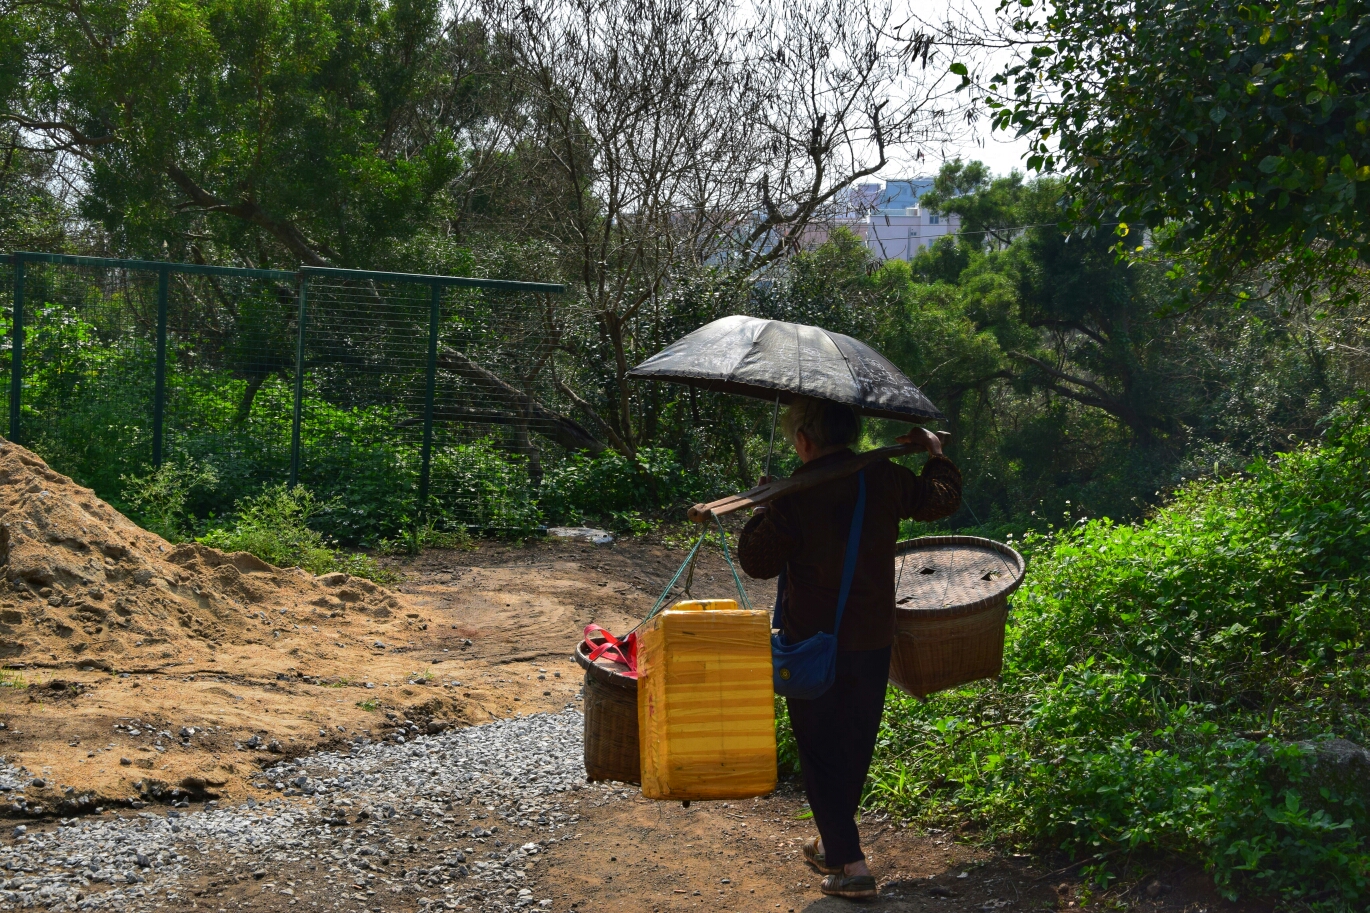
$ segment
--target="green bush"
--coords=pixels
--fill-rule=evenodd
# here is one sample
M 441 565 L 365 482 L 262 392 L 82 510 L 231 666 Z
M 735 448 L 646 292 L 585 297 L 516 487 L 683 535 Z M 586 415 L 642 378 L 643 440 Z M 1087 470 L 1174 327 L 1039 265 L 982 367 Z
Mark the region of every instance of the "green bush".
M 588 522 L 601 523 L 619 531 L 640 532 L 643 513 L 656 512 L 683 500 L 699 486 L 693 485 L 672 451 L 665 449 L 642 449 L 636 462 L 615 451 L 606 451 L 595 457 L 577 453 L 549 469 L 539 495 L 542 508 L 550 523 L 573 525 Z
M 188 511 L 188 503 L 194 490 L 211 488 L 217 484 L 218 476 L 213 467 L 188 460 L 181 462 L 168 462 L 145 475 L 121 477 L 123 492 L 121 506 L 132 519 L 146 529 L 173 543 L 185 541 L 189 536 L 191 518 Z
M 468 523 L 481 530 L 498 531 L 508 535 L 528 534 L 542 522 L 542 515 L 529 474 L 527 458 L 501 450 L 493 440 L 479 440 L 468 444 L 435 448 L 432 466 L 434 502 L 430 507 L 430 523 L 436 522 L 439 530 L 455 528 L 457 524 Z M 450 508 L 456 505 L 464 507 L 460 514 Z
M 777 767 L 780 776 L 797 776 L 800 772 L 800 766 L 797 745 L 794 738 L 788 715 L 788 707 L 784 698 L 775 696 L 775 715 L 777 731 Z
M 1318 448 L 1304 448 L 1252 466 L 1242 477 L 1191 484 L 1148 520 L 1130 526 L 1095 520 L 1048 538 L 1028 538 L 1031 565 L 1025 586 L 1015 595 L 1002 680 L 937 695 L 924 704 L 892 692 L 866 801 L 924 821 L 979 821 L 999 839 L 1070 852 L 1100 884 L 1158 851 L 1202 858 L 1224 891 L 1268 893 L 1331 909 L 1362 908 L 1370 894 L 1370 821 L 1359 799 L 1305 786 L 1303 753 L 1291 743 L 1337 736 L 1365 744 L 1370 733 L 1370 678 L 1365 633 L 1370 616 L 1370 427 L 1364 402 L 1343 407 Z
M 283 567 L 298 566 L 316 575 L 339 571 L 387 583 L 393 576 L 364 554 L 341 554 L 325 536 L 309 526 L 310 520 L 320 515 L 329 505 L 319 500 L 304 487 L 280 484 L 267 487 L 259 495 L 240 500 L 236 505 L 232 525 L 226 528 L 216 528 L 198 539 L 202 544 L 228 552 L 246 551 L 269 563 Z

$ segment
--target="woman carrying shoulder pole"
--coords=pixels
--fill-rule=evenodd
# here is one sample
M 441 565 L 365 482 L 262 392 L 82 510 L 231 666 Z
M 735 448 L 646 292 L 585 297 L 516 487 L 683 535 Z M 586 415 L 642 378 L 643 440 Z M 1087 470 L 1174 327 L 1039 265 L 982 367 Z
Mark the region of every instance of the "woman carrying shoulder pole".
M 916 427 L 899 442 L 924 444 L 931 456 L 920 475 L 883 459 L 863 470 L 866 498 L 855 567 L 839 631 L 833 631 L 848 539 L 855 514 L 860 482 L 855 474 L 785 496 L 757 510 L 740 535 L 740 565 L 751 578 L 782 577 L 776 598 L 783 606 L 781 626 L 787 639 L 797 643 L 821 631 L 838 636 L 836 676 L 831 688 L 813 699 L 786 698 L 799 756 L 802 778 L 820 837 L 808 840 L 803 850 L 808 863 L 827 876 L 821 885 L 824 894 L 853 898 L 873 898 L 878 891 L 860 846 L 855 816 L 873 753 L 883 708 L 895 627 L 894 551 L 901 519 L 936 520 L 953 514 L 961 504 L 961 474 L 942 454 L 941 440 L 930 431 Z M 795 475 L 837 465 L 856 456 L 850 448 L 860 434 L 860 418 L 853 408 L 828 401 L 802 398 L 787 407 L 781 426 L 803 463 Z

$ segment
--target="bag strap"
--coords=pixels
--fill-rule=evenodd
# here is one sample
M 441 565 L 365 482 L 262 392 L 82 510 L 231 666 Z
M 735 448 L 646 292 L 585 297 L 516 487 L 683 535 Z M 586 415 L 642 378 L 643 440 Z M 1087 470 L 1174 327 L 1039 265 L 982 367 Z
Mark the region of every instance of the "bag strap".
M 858 486 L 858 494 L 848 538 L 834 624 L 834 635 L 839 629 L 854 576 L 857 555 L 861 539 L 866 499 L 866 485 L 863 469 L 857 474 Z M 778 578 L 777 596 L 772 626 L 783 631 L 784 608 L 786 600 L 784 591 L 786 571 L 783 567 Z
M 857 555 L 861 539 L 866 501 L 866 483 L 863 469 L 858 475 L 858 495 L 848 539 L 834 625 L 834 636 L 838 633 L 854 577 Z
M 782 568 L 777 577 L 777 590 L 776 599 L 773 611 L 772 628 L 783 631 L 783 622 L 786 599 L 787 575 L 787 563 Z

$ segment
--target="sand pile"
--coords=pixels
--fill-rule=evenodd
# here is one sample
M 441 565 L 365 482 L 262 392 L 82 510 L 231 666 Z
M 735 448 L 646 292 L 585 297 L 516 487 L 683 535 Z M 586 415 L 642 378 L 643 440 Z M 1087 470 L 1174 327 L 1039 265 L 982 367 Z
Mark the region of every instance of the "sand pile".
M 317 578 L 301 569 L 280 570 L 245 552 L 227 554 L 196 544 L 174 546 L 140 527 L 23 448 L 0 439 L 0 663 L 19 668 L 70 666 L 136 672 L 184 662 L 214 662 L 213 654 L 220 645 L 256 645 L 298 657 L 302 649 L 317 656 L 318 637 L 307 623 L 328 619 L 334 629 L 383 625 L 402 608 L 399 597 L 366 580 L 336 573 Z M 340 630 L 332 638 L 357 639 Z

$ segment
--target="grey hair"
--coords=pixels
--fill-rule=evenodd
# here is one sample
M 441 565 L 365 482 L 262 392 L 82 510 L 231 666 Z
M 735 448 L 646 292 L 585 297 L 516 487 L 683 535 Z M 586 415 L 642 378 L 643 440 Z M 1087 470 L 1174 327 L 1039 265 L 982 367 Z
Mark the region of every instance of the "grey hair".
M 862 421 L 854 408 L 831 401 L 805 397 L 800 397 L 789 404 L 780 420 L 782 431 L 791 444 L 795 442 L 798 432 L 802 431 L 812 444 L 819 449 L 850 445 L 859 437 Z

